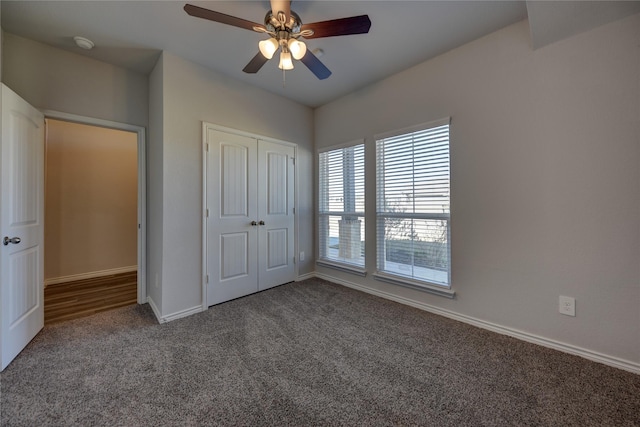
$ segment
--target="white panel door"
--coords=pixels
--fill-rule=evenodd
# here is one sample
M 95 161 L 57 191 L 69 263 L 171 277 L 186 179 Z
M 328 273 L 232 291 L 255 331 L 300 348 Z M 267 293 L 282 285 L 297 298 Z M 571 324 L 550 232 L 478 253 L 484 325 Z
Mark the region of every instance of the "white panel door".
M 259 291 L 295 280 L 294 249 L 294 160 L 295 151 L 293 147 L 260 140 L 258 144 L 258 183 L 259 251 Z
M 258 290 L 257 247 L 258 236 L 256 183 L 257 179 L 256 159 L 257 155 L 255 139 L 222 132 L 207 128 L 208 153 L 207 158 L 207 204 L 209 212 L 207 227 L 207 274 L 209 278 L 207 289 L 207 304 L 213 305 L 253 293 Z
M 44 161 L 44 116 L 3 84 L 2 89 L 2 136 L 0 150 L 1 165 L 0 192 L 0 240 L 0 303 L 1 307 L 0 322 L 0 341 L 1 371 L 5 368 L 43 327 L 44 321 L 43 298 L 43 217 L 44 183 L 43 179 Z
M 205 249 L 204 269 L 208 305 L 214 305 L 295 280 L 294 246 L 295 242 L 295 225 L 294 207 L 295 181 L 294 164 L 295 148 L 289 145 L 265 141 L 248 136 L 225 132 L 205 124 L 205 182 Z

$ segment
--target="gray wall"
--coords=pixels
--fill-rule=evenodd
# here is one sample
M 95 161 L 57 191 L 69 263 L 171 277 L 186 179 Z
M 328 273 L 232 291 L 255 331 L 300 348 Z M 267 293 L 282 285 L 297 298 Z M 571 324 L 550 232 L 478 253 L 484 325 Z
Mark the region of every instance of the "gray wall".
M 225 77 L 164 52 L 151 74 L 147 76 L 10 34 L 5 34 L 4 43 L 3 79 L 6 84 L 36 107 L 148 127 L 147 163 L 148 231 L 148 295 L 162 317 L 176 315 L 202 304 L 201 285 L 201 208 L 202 200 L 201 122 L 205 121 L 298 144 L 298 208 L 300 250 L 307 254 L 307 261 L 298 265 L 300 274 L 313 272 L 313 178 L 310 172 L 313 168 L 312 142 L 313 134 L 313 113 L 311 109 Z
M 147 269 L 147 293 L 149 301 L 159 317 L 162 304 L 162 292 L 163 220 L 163 123 L 164 101 L 163 56 L 160 56 L 149 77 L 149 125 L 147 155 Z
M 5 32 L 4 38 L 2 79 L 4 83 L 32 105 L 40 109 L 45 109 L 142 126 L 148 126 L 148 78 L 144 75 L 86 57 L 13 35 Z
M 148 126 L 149 86 L 148 77 L 142 74 L 10 34 L 4 33 L 2 55 L 2 81 L 31 104 L 42 110 L 51 110 L 146 127 Z M 151 144 L 147 149 L 148 159 L 162 158 L 155 153 L 163 148 L 161 143 Z M 152 168 L 152 172 L 148 172 L 150 179 L 155 177 L 152 173 L 156 171 L 153 161 L 146 166 Z M 156 243 L 154 236 L 148 234 L 149 243 Z M 158 193 L 147 196 L 152 199 Z M 148 282 L 154 277 L 148 274 Z M 158 212 L 151 213 L 148 208 L 149 216 Z M 154 246 L 148 245 L 152 251 Z
M 315 110 L 316 147 L 324 147 L 366 137 L 367 150 L 366 183 L 375 183 L 374 134 L 451 116 L 452 224 L 452 282 L 458 298 L 453 300 L 376 281 L 317 266 L 319 273 L 436 310 L 446 310 L 464 318 L 589 352 L 621 359 L 640 369 L 640 166 L 640 16 L 637 15 L 532 51 L 527 21 L 515 24 Z M 368 272 L 375 271 L 375 201 L 375 188 L 368 186 L 367 238 Z M 569 317 L 558 314 L 558 298 L 561 294 L 577 298 L 577 317 Z
M 300 249 L 311 255 L 313 251 L 313 191 L 312 160 L 313 113 L 311 109 L 226 77 L 166 52 L 162 56 L 163 101 L 163 148 L 162 231 L 163 235 L 162 274 L 162 317 L 177 316 L 182 312 L 197 308 L 202 302 L 202 122 L 204 121 L 298 144 L 299 197 Z M 312 272 L 313 260 L 299 264 L 300 274 Z M 151 124 L 152 129 L 157 125 L 154 112 Z
M 567 345 L 633 362 L 640 363 L 640 228 L 637 223 L 640 212 L 640 81 L 640 19 L 637 15 L 532 51 L 526 22 L 516 24 L 313 111 L 225 77 L 171 55 L 164 54 L 150 77 L 4 33 L 2 80 L 36 107 L 149 127 L 148 162 L 149 294 L 165 317 L 201 304 L 201 153 L 201 120 L 298 143 L 300 243 L 309 260 L 300 266 L 300 274 L 312 272 L 314 186 L 309 171 L 314 170 L 312 139 L 319 148 L 364 137 L 367 141 L 367 182 L 374 182 L 373 134 L 452 115 L 452 192 L 453 285 L 458 299 L 451 300 L 319 267 L 318 272 L 395 297 Z M 558 295 L 577 297 L 577 318 L 565 317 L 557 313 Z M 374 188 L 368 186 L 368 224 L 374 224 Z M 369 231 L 367 253 L 375 251 Z M 370 255 L 367 265 L 371 273 L 375 268 Z

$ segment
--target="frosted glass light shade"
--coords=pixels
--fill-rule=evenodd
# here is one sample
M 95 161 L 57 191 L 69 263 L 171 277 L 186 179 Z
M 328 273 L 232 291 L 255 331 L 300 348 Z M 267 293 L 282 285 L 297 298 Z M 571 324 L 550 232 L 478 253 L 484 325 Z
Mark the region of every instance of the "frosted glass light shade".
M 283 70 L 292 70 L 294 67 L 291 57 L 291 53 L 287 52 L 281 52 L 280 57 L 280 62 L 278 67 Z
M 259 42 L 259 49 L 263 56 L 267 59 L 271 59 L 278 48 L 278 43 L 275 38 L 271 38 L 267 40 L 263 40 Z
M 302 42 L 295 39 L 290 39 L 288 43 L 289 50 L 294 59 L 299 60 L 303 58 L 306 53 L 307 49 L 306 44 Z

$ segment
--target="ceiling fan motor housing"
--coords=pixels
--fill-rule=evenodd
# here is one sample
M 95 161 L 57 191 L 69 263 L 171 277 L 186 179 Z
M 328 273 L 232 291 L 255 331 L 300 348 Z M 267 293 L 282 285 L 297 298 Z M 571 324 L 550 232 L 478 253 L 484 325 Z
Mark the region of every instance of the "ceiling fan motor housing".
M 264 22 L 267 29 L 272 32 L 276 32 L 279 30 L 283 30 L 295 34 L 299 33 L 302 22 L 300 18 L 294 11 L 290 11 L 290 15 L 288 21 L 287 21 L 285 16 L 283 12 L 279 12 L 275 16 L 270 9 L 265 16 Z

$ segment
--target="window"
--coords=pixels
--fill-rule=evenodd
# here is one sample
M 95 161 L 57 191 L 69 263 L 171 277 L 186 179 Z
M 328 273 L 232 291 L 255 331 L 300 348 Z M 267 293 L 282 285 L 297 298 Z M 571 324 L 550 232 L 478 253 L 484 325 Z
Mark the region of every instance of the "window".
M 443 121 L 385 135 L 376 136 L 377 208 L 377 268 L 379 276 L 403 279 L 414 285 L 437 285 L 450 288 L 450 169 L 449 146 L 449 118 Z
M 364 242 L 364 143 L 343 148 L 333 149 L 319 153 L 319 233 L 320 251 L 319 262 L 325 261 L 336 262 L 363 269 L 365 260 L 364 251 L 365 247 Z

